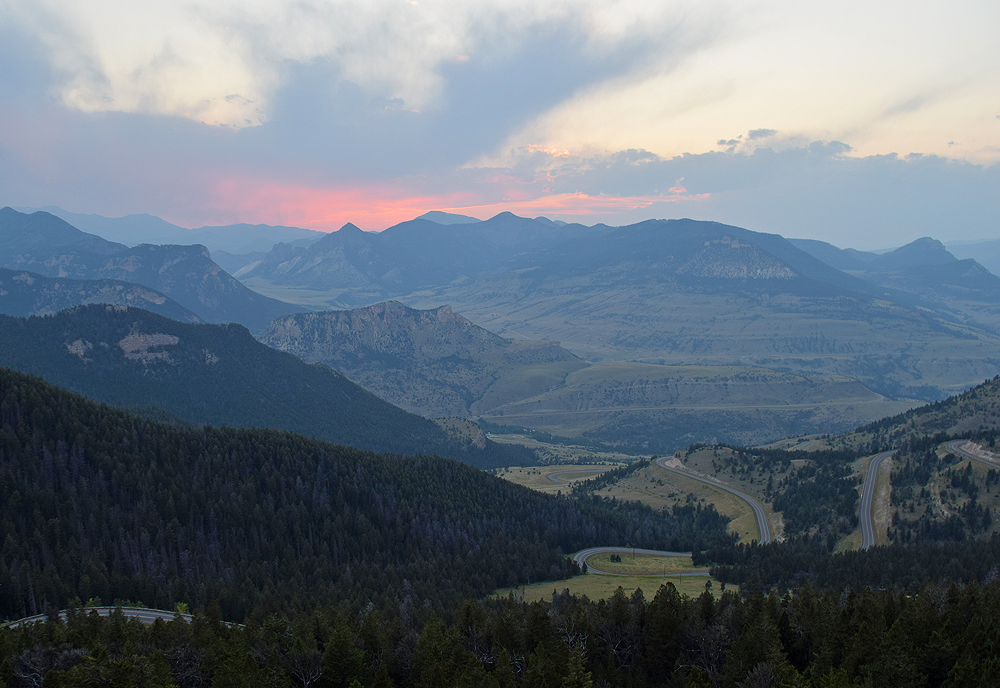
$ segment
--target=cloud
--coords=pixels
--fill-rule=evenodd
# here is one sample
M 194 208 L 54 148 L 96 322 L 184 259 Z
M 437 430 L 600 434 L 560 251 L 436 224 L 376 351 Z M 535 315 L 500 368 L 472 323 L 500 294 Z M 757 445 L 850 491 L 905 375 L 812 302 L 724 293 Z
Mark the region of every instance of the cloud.
M 778 151 L 763 147 L 750 152 L 711 152 L 663 159 L 642 150 L 548 162 L 545 187 L 551 194 L 579 194 L 642 198 L 650 203 L 638 212 L 623 210 L 617 215 L 616 222 L 639 221 L 659 212 L 659 217 L 685 216 L 724 222 L 791 237 L 816 238 L 858 248 L 885 248 L 928 235 L 943 239 L 990 237 L 1000 219 L 1000 200 L 994 190 L 1000 187 L 1000 165 L 984 166 L 929 155 L 900 157 L 894 154 L 860 157 L 849 157 L 851 147 L 843 142 L 815 142 Z M 672 198 L 671 187 L 677 188 L 682 178 L 684 194 Z
M 426 111 L 446 105 L 451 68 L 468 60 L 494 66 L 508 63 L 542 33 L 555 42 L 564 39 L 595 69 L 592 79 L 608 72 L 601 64 L 620 65 L 620 57 L 634 48 L 647 51 L 680 23 L 696 3 L 682 2 L 666 7 L 637 0 L 620 0 L 611 6 L 598 0 L 484 0 L 472 3 L 455 0 L 425 0 L 419 3 L 402 3 L 397 0 L 218 0 L 212 3 L 137 3 L 118 0 L 82 4 L 71 0 L 6 0 L 7 23 L 40 40 L 47 61 L 58 76 L 54 85 L 63 105 L 86 112 L 111 111 L 175 116 L 240 128 L 271 121 L 288 73 L 318 61 L 332 64 L 340 79 L 357 85 L 370 96 L 403 103 L 406 109 Z M 521 76 L 547 72 L 557 87 L 560 75 L 545 63 L 536 63 Z
M 747 138 L 750 141 L 772 137 L 776 134 L 778 130 L 762 128 L 760 129 L 754 129 L 749 131 Z

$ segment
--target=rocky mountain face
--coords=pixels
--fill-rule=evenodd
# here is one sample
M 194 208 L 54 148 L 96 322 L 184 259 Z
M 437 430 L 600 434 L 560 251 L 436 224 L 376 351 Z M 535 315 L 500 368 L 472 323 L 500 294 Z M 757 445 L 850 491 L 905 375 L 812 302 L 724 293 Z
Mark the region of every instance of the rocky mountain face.
M 536 395 L 561 384 L 567 375 L 588 365 L 554 342 L 507 340 L 475 325 L 445 305 L 431 310 L 414 310 L 394 301 L 354 310 L 298 314 L 275 320 L 261 336 L 261 342 L 309 361 L 326 363 L 386 400 L 408 410 L 434 417 L 475 416 L 496 405 Z
M 237 322 L 259 333 L 272 319 L 301 309 L 261 295 L 247 288 L 212 261 L 209 251 L 203 246 L 151 245 L 145 244 L 129 248 L 80 231 L 50 213 L 38 212 L 28 215 L 4 207 L 0 212 L 0 266 L 16 270 L 29 270 L 44 276 L 82 280 L 115 280 L 139 284 L 162 293 L 208 322 Z
M 51 278 L 25 271 L 16 271 L 0 268 L 0 313 L 15 316 L 50 315 L 67 308 L 96 303 L 141 308 L 178 321 L 193 323 L 201 322 L 201 318 L 165 295 L 142 285 L 116 280 L 76 280 L 65 278 Z
M 364 449 L 405 454 L 437 454 L 483 467 L 533 461 L 528 450 L 469 440 L 459 441 L 434 422 L 407 412 L 377 398 L 326 365 L 308 363 L 259 343 L 240 325 L 188 325 L 131 307 L 95 305 L 80 307 L 43 318 L 13 318 L 0 315 L 0 365 L 39 376 L 53 384 L 108 404 L 143 409 L 155 406 L 192 423 L 280 429 Z

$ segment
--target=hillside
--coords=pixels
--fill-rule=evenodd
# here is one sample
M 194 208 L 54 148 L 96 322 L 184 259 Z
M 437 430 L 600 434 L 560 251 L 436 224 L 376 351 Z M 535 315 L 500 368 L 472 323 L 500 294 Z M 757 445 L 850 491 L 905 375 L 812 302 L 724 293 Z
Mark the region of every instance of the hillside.
M 0 313 L 13 316 L 48 315 L 74 306 L 98 303 L 141 308 L 175 320 L 193 323 L 202 322 L 198 316 L 165 295 L 142 285 L 115 280 L 74 280 L 66 278 L 51 278 L 24 271 L 16 271 L 0 268 Z
M 449 285 L 402 300 L 416 306 L 443 297 L 468 318 L 497 333 L 560 340 L 565 347 L 588 358 L 611 358 L 680 365 L 751 365 L 789 372 L 834 374 L 854 378 L 878 393 L 897 398 L 937 399 L 1000 372 L 1000 337 L 959 322 L 914 295 L 894 292 L 836 270 L 773 235 L 762 235 L 718 224 L 687 221 L 655 221 L 580 238 L 530 258 L 531 267 L 489 275 L 467 285 Z
M 366 449 L 407 454 L 438 454 L 481 466 L 530 463 L 534 455 L 520 447 L 452 440 L 437 424 L 382 401 L 323 364 L 309 364 L 257 342 L 245 328 L 237 325 L 186 325 L 136 308 L 87 306 L 46 317 L 20 318 L 0 317 L 0 364 L 39 376 L 57 385 L 99 401 L 126 407 L 156 406 L 193 423 L 288 430 L 330 441 Z
M 936 308 L 954 320 L 995 333 L 1000 332 L 1000 278 L 971 257 L 959 261 L 940 241 L 926 237 L 884 254 L 865 253 L 849 249 L 842 250 L 824 242 L 796 240 L 791 242 L 826 263 L 864 280 L 883 287 L 915 295 L 927 305 Z
M 412 310 L 395 301 L 349 311 L 333 311 L 294 315 L 275 320 L 261 336 L 261 342 L 309 361 L 325 363 L 384 399 L 414 412 L 433 417 L 474 416 L 498 405 L 534 396 L 561 384 L 567 375 L 588 365 L 554 342 L 517 341 L 505 339 L 478 327 L 446 306 L 424 311 Z
M 0 550 L 0 616 L 15 618 L 66 606 L 75 598 L 129 599 L 169 610 L 182 601 L 201 608 L 217 601 L 225 618 L 235 620 L 279 610 L 285 613 L 340 602 L 361 610 L 372 601 L 389 610 L 412 598 L 438 608 L 464 596 L 482 596 L 495 588 L 543 578 L 557 579 L 574 570 L 563 554 L 589 545 L 638 539 L 644 545 L 682 549 L 702 540 L 722 544 L 728 540 L 720 530 L 695 533 L 696 509 L 678 510 L 675 517 L 641 508 L 556 498 L 538 494 L 448 459 L 380 456 L 277 431 L 201 428 L 185 430 L 158 424 L 81 398 L 29 376 L 0 369 L 0 527 L 7 536 Z
M 49 213 L 39 212 L 28 215 L 4 207 L 0 212 L 0 266 L 16 270 L 30 270 L 48 277 L 65 277 L 77 279 L 111 279 L 143 285 L 166 295 L 207 322 L 237 322 L 256 332 L 261 331 L 272 319 L 301 309 L 289 304 L 257 294 L 232 277 L 213 262 L 207 249 L 203 246 L 143 245 L 130 248 L 81 231 Z
M 504 339 L 473 324 L 446 306 L 428 310 L 412 310 L 395 301 L 360 309 L 294 315 L 274 321 L 261 337 L 264 343 L 312 362 L 324 362 L 387 401 L 426 416 L 481 418 L 495 425 L 528 427 L 633 453 L 671 452 L 697 442 L 756 444 L 797 433 L 841 431 L 911 406 L 888 400 L 852 379 L 834 375 L 799 375 L 746 366 L 677 366 L 613 361 L 589 365 L 554 343 Z

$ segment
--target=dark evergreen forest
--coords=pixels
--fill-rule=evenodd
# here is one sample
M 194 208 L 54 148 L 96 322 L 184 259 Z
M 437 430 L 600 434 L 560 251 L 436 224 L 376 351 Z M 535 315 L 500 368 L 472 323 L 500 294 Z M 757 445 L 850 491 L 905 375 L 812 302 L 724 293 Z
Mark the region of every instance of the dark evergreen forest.
M 170 610 L 180 602 L 200 609 L 217 602 L 225 619 L 236 621 L 274 611 L 292 612 L 338 602 L 356 609 L 372 604 L 388 609 L 407 598 L 440 610 L 466 595 L 481 596 L 499 587 L 565 577 L 577 571 L 565 554 L 594 545 L 625 545 L 674 550 L 700 549 L 732 543 L 724 519 L 712 509 L 681 506 L 666 514 L 637 504 L 543 495 L 452 460 L 425 456 L 377 455 L 280 431 L 163 425 L 71 394 L 33 377 L 2 369 L 0 378 L 0 617 L 17 618 L 95 598 L 107 602 L 127 600 Z
M 1000 581 L 985 585 L 927 585 L 914 595 L 895 590 L 821 591 L 808 587 L 786 594 L 715 595 L 707 590 L 696 599 L 680 596 L 670 583 L 649 592 L 619 590 L 609 600 L 596 602 L 554 591 L 550 602 L 526 603 L 517 599 L 464 600 L 443 617 L 409 598 L 392 610 L 321 607 L 300 615 L 271 614 L 239 628 L 222 623 L 217 605 L 187 623 L 178 619 L 145 627 L 116 613 L 108 619 L 73 610 L 65 623 L 56 619 L 11 630 L 0 626 L 0 677 L 8 687 L 41 686 L 67 688 L 98 686 L 250 686 L 338 688 L 444 688 L 472 686 L 487 688 L 657 688 L 765 688 L 778 686 L 824 688 L 859 686 L 932 688 L 996 686 L 1000 672 Z

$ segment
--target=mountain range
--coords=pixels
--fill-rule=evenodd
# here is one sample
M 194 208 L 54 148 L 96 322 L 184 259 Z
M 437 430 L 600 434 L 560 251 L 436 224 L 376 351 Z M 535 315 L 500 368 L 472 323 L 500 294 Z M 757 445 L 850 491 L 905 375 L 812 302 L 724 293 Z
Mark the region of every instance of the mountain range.
M 623 227 L 573 225 L 503 213 L 486 221 L 434 212 L 378 233 L 364 232 L 351 224 L 306 245 L 279 243 L 230 277 L 202 246 L 125 246 L 81 232 L 45 211 L 27 215 L 6 208 L 0 212 L 1 265 L 60 278 L 114 279 L 144 285 L 208 322 L 240 322 L 274 346 L 338 368 L 382 398 L 428 416 L 483 417 L 494 423 L 659 447 L 683 440 L 758 441 L 803 430 L 842 429 L 960 390 L 1000 372 L 1000 280 L 972 260 L 958 260 L 938 242 L 927 238 L 883 255 L 842 249 L 827 244 L 794 240 L 712 222 L 654 220 Z M 333 307 L 338 311 L 310 314 L 303 311 Z M 741 433 L 751 426 L 761 433 L 751 437 Z
M 958 321 L 996 333 L 1000 333 L 1000 278 L 972 258 L 958 259 L 939 241 L 925 237 L 892 251 L 880 254 L 857 251 L 852 249 L 843 250 L 826 243 L 812 240 L 790 240 L 793 244 L 838 269 L 879 286 L 916 295 L 925 303 Z
M 42 211 L 54 215 L 81 230 L 130 247 L 142 244 L 174 244 L 185 245 L 198 244 L 206 246 L 214 255 L 218 251 L 234 254 L 269 251 L 275 243 L 284 242 L 294 245 L 306 246 L 322 237 L 323 232 L 295 227 L 240 223 L 220 226 L 207 226 L 191 229 L 184 228 L 149 214 L 134 214 L 116 218 L 110 218 L 94 214 L 71 213 L 55 206 L 46 206 L 42 208 L 17 208 L 20 212 L 31 213 Z
M 28 270 L 45 276 L 83 280 L 115 280 L 143 285 L 168 296 L 207 322 L 238 322 L 256 332 L 262 331 L 274 318 L 302 309 L 251 291 L 212 261 L 209 251 L 203 246 L 155 245 L 143 244 L 130 248 L 81 231 L 46 211 L 25 215 L 8 207 L 0 210 L 0 266 L 14 270 Z
M 381 400 L 323 364 L 308 364 L 296 357 L 273 349 L 258 342 L 240 325 L 185 324 L 138 309 L 119 306 L 85 305 L 47 317 L 15 318 L 0 315 L 0 365 L 42 377 L 46 381 L 95 400 L 119 406 L 147 410 L 154 406 L 191 423 L 222 426 L 274 428 L 364 449 L 405 454 L 437 454 L 483 467 L 535 461 L 533 454 L 520 447 L 495 444 L 479 434 L 447 432 L 435 422 L 404 411 Z
M 278 244 L 266 257 L 236 272 L 239 278 L 291 302 L 308 293 L 311 307 L 318 307 L 321 293 L 326 307 L 349 308 L 391 298 L 418 310 L 448 305 L 476 324 L 506 338 L 556 341 L 585 360 L 618 360 L 677 365 L 748 365 L 801 374 L 832 374 L 854 378 L 879 393 L 896 398 L 937 399 L 1000 372 L 1000 338 L 990 324 L 999 306 L 989 274 L 974 264 L 959 262 L 960 273 L 940 280 L 963 290 L 964 301 L 904 279 L 876 283 L 835 267 L 784 238 L 716 223 L 689 220 L 649 221 L 625 227 L 566 225 L 503 214 L 483 222 L 443 225 L 425 219 L 403 223 L 378 234 L 362 232 L 351 224 L 302 249 Z M 918 245 L 878 260 L 888 267 L 913 264 L 926 248 Z M 951 261 L 938 261 L 929 269 L 947 273 Z

